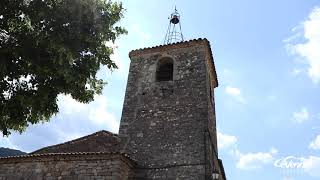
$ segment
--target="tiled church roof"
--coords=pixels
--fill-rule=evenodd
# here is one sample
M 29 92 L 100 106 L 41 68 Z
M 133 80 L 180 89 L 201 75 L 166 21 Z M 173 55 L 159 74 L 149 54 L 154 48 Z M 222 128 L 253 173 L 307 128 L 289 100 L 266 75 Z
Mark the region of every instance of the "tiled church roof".
M 118 146 L 120 142 L 120 138 L 117 135 L 107 131 L 103 130 L 74 140 L 72 140 L 64 143 L 46 147 L 42 148 L 31 153 L 29 154 L 38 154 L 59 153 L 69 153 L 88 152 L 112 152 L 117 151 Z
M 102 130 L 86 136 L 63 143 L 42 148 L 31 153 L 23 155 L 15 156 L 0 157 L 0 163 L 13 162 L 21 162 L 25 160 L 28 161 L 34 161 L 38 160 L 51 159 L 59 160 L 67 158 L 94 158 L 111 157 L 117 158 L 118 157 L 122 157 L 128 160 L 132 163 L 135 163 L 127 154 L 120 151 L 119 149 L 120 139 L 117 134 L 114 134 L 108 131 Z
M 105 155 L 109 154 L 110 155 L 115 154 L 119 154 L 130 159 L 127 154 L 118 152 L 71 152 L 67 153 L 52 153 L 34 154 L 29 154 L 14 156 L 10 156 L 0 157 L 0 159 L 14 159 L 29 158 L 36 157 L 53 156 L 62 156 L 79 155 Z

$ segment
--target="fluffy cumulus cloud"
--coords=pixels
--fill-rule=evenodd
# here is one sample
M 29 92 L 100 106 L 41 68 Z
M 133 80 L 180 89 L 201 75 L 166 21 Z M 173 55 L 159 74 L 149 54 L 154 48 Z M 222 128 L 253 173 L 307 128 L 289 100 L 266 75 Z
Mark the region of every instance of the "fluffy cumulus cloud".
M 218 146 L 219 150 L 226 149 L 231 147 L 235 145 L 237 141 L 237 138 L 235 136 L 224 134 L 218 130 L 217 135 Z
M 237 145 L 239 139 L 235 136 L 222 133 L 218 128 L 217 136 L 218 140 L 218 145 L 219 151 L 225 151 L 229 152 L 232 157 L 237 161 L 235 166 L 239 169 L 244 170 L 252 170 L 261 168 L 266 165 L 271 164 L 272 164 L 275 159 L 275 155 L 279 152 L 278 151 L 277 149 L 273 147 L 267 152 L 244 153 L 240 151 Z
M 111 80 L 116 78 L 120 80 L 124 80 L 125 81 L 128 75 L 130 62 L 128 57 L 127 54 L 129 50 L 125 49 L 127 48 L 122 48 L 124 43 L 120 40 L 118 40 L 114 42 L 109 41 L 104 43 L 106 46 L 112 48 L 113 50 L 113 54 L 110 55 L 110 59 L 117 65 L 117 69 L 113 69 L 112 71 L 105 66 L 103 66 L 97 75 L 99 79 L 100 78 L 105 80 L 108 82 Z
M 81 103 L 75 100 L 69 95 L 60 95 L 58 98 L 58 104 L 60 111 L 61 112 L 65 114 L 79 113 L 80 112 L 86 109 L 86 104 Z
M 309 156 L 308 158 L 304 158 L 303 163 L 303 170 L 311 176 L 315 177 L 319 177 L 320 179 L 320 157 L 314 156 Z
M 286 45 L 290 53 L 299 57 L 302 57 L 304 61 L 308 68 L 306 70 L 308 75 L 314 83 L 318 83 L 320 79 L 320 49 L 319 51 L 320 43 L 320 7 L 315 7 L 309 15 L 308 19 L 301 23 L 301 28 L 294 28 L 293 31 L 297 33 L 285 41 L 287 43 Z M 303 71 L 300 68 L 297 72 L 299 73 Z
M 18 149 L 18 147 L 12 143 L 10 139 L 7 137 L 2 137 L 0 141 L 0 147 L 5 147 L 13 149 Z M 3 136 L 2 133 L 1 135 Z
M 110 131 L 116 133 L 118 132 L 119 124 L 114 114 L 110 112 L 108 112 L 107 100 L 106 96 L 102 95 L 95 96 L 95 101 L 87 105 L 85 104 L 80 103 L 74 100 L 69 96 L 66 96 L 62 95 L 58 98 L 61 99 L 60 104 L 59 102 L 59 107 L 61 107 L 63 113 L 71 114 L 80 113 L 89 120 L 93 123 L 101 127 L 109 128 L 107 129 Z
M 319 135 L 310 143 L 309 147 L 310 149 L 319 150 L 320 150 L 320 135 Z
M 309 113 L 307 109 L 308 108 L 302 107 L 300 111 L 296 112 L 293 113 L 293 120 L 298 123 L 302 123 L 308 120 L 309 118 Z
M 133 32 L 137 34 L 138 37 L 139 35 L 140 39 L 141 37 L 143 41 L 147 41 L 151 39 L 151 35 L 142 29 L 140 25 L 136 23 L 135 23 L 130 26 L 132 27 L 130 27 Z
M 108 127 L 111 132 L 117 133 L 119 128 L 119 123 L 113 113 L 107 111 L 107 98 L 104 96 L 99 96 L 95 98 L 97 99 L 97 105 L 90 109 L 89 108 L 88 116 L 90 120 L 100 126 L 104 127 Z
M 47 123 L 32 125 L 22 134 L 16 133 L 11 134 L 8 138 L 0 138 L 0 147 L 7 147 L 21 150 L 27 152 L 31 152 L 39 148 L 68 141 L 104 129 L 116 133 L 118 132 L 119 122 L 119 118 L 116 114 L 111 112 L 106 96 L 102 95 L 96 96 L 94 101 L 88 104 L 83 104 L 73 100 L 70 96 L 60 95 L 58 98 L 58 103 L 60 112 Z
M 243 97 L 240 89 L 235 87 L 227 86 L 225 89 L 225 93 L 231 96 L 238 102 L 243 103 L 241 104 L 246 104 L 246 101 L 244 97 Z
M 289 176 L 285 176 L 284 178 L 283 176 L 283 180 L 294 180 L 294 178 Z
M 269 152 L 264 152 L 248 153 L 244 154 L 240 152 L 237 153 L 237 156 L 239 156 L 239 159 L 236 165 L 237 167 L 238 168 L 244 170 L 250 170 L 262 168 L 264 165 L 271 164 L 274 160 L 274 155 L 276 155 L 278 151 L 274 148 L 271 148 Z

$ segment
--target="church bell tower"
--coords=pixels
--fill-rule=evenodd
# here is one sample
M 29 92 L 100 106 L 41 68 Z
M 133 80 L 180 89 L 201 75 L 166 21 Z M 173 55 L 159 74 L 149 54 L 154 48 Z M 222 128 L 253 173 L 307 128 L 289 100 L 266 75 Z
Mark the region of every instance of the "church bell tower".
M 214 104 L 214 90 L 218 85 L 217 77 L 210 45 L 208 39 L 196 39 L 196 40 L 173 42 L 167 40 L 163 45 L 131 51 L 129 54 L 131 61 L 119 133 L 121 140 L 121 150 L 126 153 L 137 162 L 137 167 L 135 175 L 132 175 L 137 179 L 175 179 L 179 178 L 186 179 L 215 179 L 212 174 L 217 173 L 221 174 L 219 179 L 223 180 L 224 174 L 222 163 L 218 158 L 216 123 Z M 181 16 L 171 16 L 170 23 L 179 23 L 180 19 L 173 19 Z

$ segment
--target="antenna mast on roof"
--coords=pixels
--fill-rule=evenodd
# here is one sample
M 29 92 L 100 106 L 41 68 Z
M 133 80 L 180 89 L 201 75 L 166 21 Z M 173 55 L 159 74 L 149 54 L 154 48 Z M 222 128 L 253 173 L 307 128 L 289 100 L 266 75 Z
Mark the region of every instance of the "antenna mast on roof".
M 180 17 L 180 15 L 175 6 L 175 10 L 171 15 L 169 23 L 167 32 L 165 37 L 164 44 L 169 44 L 182 41 L 184 40 L 181 28 Z

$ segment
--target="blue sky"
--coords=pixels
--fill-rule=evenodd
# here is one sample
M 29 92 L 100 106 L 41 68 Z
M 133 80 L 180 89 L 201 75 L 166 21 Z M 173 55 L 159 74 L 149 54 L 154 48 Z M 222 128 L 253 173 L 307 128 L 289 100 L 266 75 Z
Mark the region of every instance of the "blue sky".
M 48 123 L 30 126 L 24 134 L 13 133 L 9 138 L 0 138 L 0 146 L 15 148 L 29 152 L 48 145 L 59 143 L 89 134 L 102 129 L 117 132 L 120 120 L 129 64 L 128 52 L 134 49 L 158 45 L 163 42 L 168 23 L 168 17 L 176 4 L 181 16 L 182 30 L 186 40 L 196 38 L 207 38 L 211 43 L 220 86 L 215 89 L 216 106 L 219 148 L 219 155 L 223 160 L 228 180 L 246 180 L 250 179 L 269 180 L 309 180 L 320 179 L 320 108 L 320 24 L 320 0 L 280 0 L 259 1 L 255 0 L 223 1 L 201 0 L 196 1 L 168 0 L 156 1 L 150 0 L 123 1 L 126 10 L 125 17 L 121 23 L 129 31 L 128 35 L 122 37 L 113 45 L 116 49 L 113 58 L 120 68 L 111 73 L 103 69 L 99 75 L 109 82 L 101 95 L 96 97 L 95 101 L 86 105 L 75 102 L 68 96 L 60 96 L 59 101 L 60 112 Z

